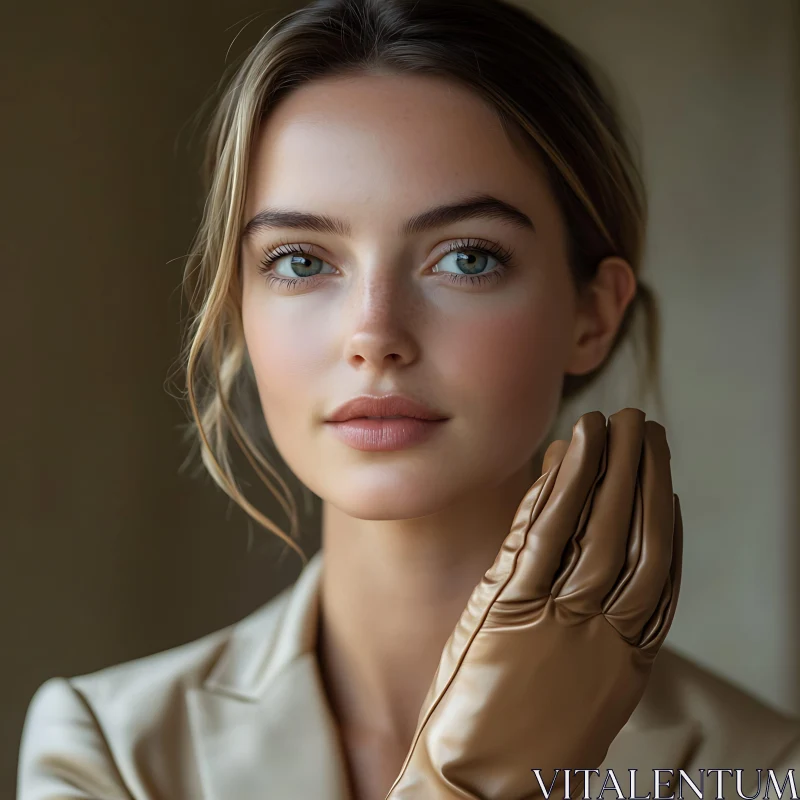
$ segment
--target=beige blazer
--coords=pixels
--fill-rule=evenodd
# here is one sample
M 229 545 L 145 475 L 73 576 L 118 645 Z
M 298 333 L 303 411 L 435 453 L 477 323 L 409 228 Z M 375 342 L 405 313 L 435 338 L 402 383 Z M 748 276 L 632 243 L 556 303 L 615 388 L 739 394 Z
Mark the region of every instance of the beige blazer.
M 18 800 L 63 800 L 76 798 L 157 800 L 347 800 L 347 773 L 334 721 L 324 695 L 314 650 L 322 552 L 316 553 L 293 584 L 241 622 L 175 649 L 75 678 L 54 678 L 45 683 L 33 697 L 25 723 L 19 763 Z M 685 769 L 697 783 L 699 769 L 743 769 L 747 787 L 756 779 L 756 768 L 775 769 L 782 782 L 789 767 L 797 769 L 800 790 L 800 723 L 775 711 L 668 649 L 661 649 L 645 697 L 613 743 L 600 773 L 612 768 L 617 778 L 629 776 L 628 769 L 637 769 L 637 794 L 652 792 L 652 769 Z M 704 797 L 715 798 L 716 790 L 707 782 Z M 613 790 L 602 797 L 617 798 Z

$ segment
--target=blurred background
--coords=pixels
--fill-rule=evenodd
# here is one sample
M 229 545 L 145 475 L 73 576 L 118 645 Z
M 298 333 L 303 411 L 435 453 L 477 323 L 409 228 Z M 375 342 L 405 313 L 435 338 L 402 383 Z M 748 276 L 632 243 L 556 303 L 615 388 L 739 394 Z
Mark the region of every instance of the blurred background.
M 186 642 L 239 619 L 295 580 L 301 561 L 258 529 L 208 480 L 180 469 L 188 452 L 180 429 L 186 419 L 168 384 L 180 346 L 182 261 L 203 208 L 199 177 L 202 134 L 196 115 L 229 65 L 296 2 L 142 0 L 135 4 L 45 2 L 5 6 L 0 34 L 0 141 L 3 175 L 0 185 L 0 331 L 4 345 L 2 388 L 3 429 L 0 492 L 0 688 L 0 797 L 13 797 L 19 739 L 27 705 L 36 688 L 49 677 L 81 674 Z M 565 439 L 580 413 L 639 405 L 668 428 L 675 490 L 681 498 L 686 536 L 682 597 L 669 644 L 774 705 L 800 713 L 800 590 L 795 579 L 800 563 L 800 433 L 796 419 L 800 397 L 800 280 L 798 101 L 800 4 L 794 0 L 680 0 L 652 5 L 630 0 L 520 0 L 587 53 L 611 79 L 630 129 L 640 139 L 652 213 L 644 277 L 658 293 L 662 313 L 664 408 L 636 395 L 633 353 L 624 349 L 599 387 L 563 410 L 560 436 Z M 318 547 L 318 518 L 314 512 L 304 520 L 303 546 L 308 554 Z M 276 502 L 253 486 L 253 496 L 277 524 L 289 524 Z

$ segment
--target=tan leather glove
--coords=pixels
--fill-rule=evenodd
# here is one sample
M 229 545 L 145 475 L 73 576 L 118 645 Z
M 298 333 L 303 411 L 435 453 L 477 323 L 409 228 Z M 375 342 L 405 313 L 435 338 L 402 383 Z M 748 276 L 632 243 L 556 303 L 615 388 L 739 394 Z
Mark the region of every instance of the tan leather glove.
M 518 800 L 545 797 L 531 769 L 538 768 L 546 789 L 560 767 L 552 797 L 564 797 L 563 770 L 595 769 L 602 764 L 610 745 L 642 697 L 654 659 L 670 627 L 678 600 L 682 552 L 682 521 L 677 495 L 673 495 L 669 451 L 664 428 L 637 409 L 625 408 L 606 419 L 598 410 L 584 415 L 575 424 L 571 443 L 554 441 L 546 452 L 543 473 L 520 502 L 510 531 L 494 563 L 474 591 L 446 646 L 421 711 L 412 746 L 386 800 L 436 800 L 445 799 Z M 572 794 L 581 793 L 584 782 L 573 775 Z

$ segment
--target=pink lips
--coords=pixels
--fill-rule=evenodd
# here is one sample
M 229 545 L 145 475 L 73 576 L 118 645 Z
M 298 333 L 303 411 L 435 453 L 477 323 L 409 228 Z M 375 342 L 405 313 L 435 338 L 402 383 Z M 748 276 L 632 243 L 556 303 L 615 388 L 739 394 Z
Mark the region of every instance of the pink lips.
M 338 408 L 326 421 L 326 425 L 334 434 L 351 447 L 366 451 L 385 451 L 402 449 L 425 441 L 439 429 L 449 417 L 423 403 L 401 394 L 379 395 L 363 395 L 352 399 Z
M 407 417 L 428 420 L 436 420 L 447 419 L 446 415 L 413 398 L 396 393 L 384 395 L 363 395 L 353 398 L 336 409 L 326 420 L 330 422 L 341 422 L 360 417 Z
M 396 419 L 372 419 L 360 418 L 339 422 L 331 422 L 325 423 L 336 436 L 353 448 L 364 451 L 389 451 L 402 449 L 425 441 L 445 424 L 446 420 L 425 420 L 406 417 Z

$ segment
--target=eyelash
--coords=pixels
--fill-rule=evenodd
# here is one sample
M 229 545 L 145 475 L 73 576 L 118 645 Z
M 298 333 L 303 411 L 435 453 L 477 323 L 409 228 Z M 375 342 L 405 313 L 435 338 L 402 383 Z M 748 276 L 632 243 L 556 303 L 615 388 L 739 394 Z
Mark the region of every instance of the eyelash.
M 491 272 L 475 275 L 459 275 L 447 272 L 437 273 L 447 276 L 451 282 L 460 284 L 469 283 L 473 285 L 501 280 L 513 265 L 514 251 L 503 247 L 495 243 L 480 239 L 460 239 L 451 243 L 441 257 L 455 251 L 470 250 L 494 257 L 499 264 Z M 310 284 L 320 275 L 307 278 L 287 278 L 275 275 L 272 266 L 274 262 L 287 255 L 298 254 L 314 255 L 312 251 L 302 245 L 286 243 L 281 243 L 271 251 L 266 250 L 258 268 L 259 272 L 266 277 L 270 286 L 277 284 L 291 291 L 300 284 Z

